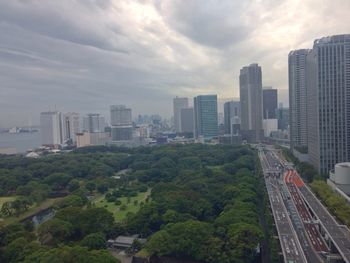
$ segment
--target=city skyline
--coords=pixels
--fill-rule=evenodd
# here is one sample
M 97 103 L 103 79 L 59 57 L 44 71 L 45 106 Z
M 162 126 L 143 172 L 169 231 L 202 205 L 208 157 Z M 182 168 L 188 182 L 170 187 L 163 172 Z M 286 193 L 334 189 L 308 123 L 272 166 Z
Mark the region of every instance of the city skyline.
M 39 123 L 39 113 L 55 105 L 61 112 L 99 112 L 107 117 L 108 109 L 105 105 L 111 105 L 117 100 L 129 105 L 136 114 L 162 112 L 167 118 L 171 116 L 172 108 L 169 102 L 175 96 L 193 97 L 199 94 L 217 94 L 219 98 L 236 98 L 239 93 L 238 75 L 241 66 L 251 63 L 259 63 L 264 69 L 264 84 L 277 88 L 281 102 L 288 106 L 287 55 L 290 50 L 311 47 L 313 40 L 323 36 L 347 33 L 347 11 L 350 4 L 347 0 L 324 1 L 322 5 L 317 5 L 315 0 L 303 1 L 288 0 L 281 3 L 274 1 L 254 1 L 249 4 L 231 1 L 209 2 L 195 1 L 191 2 L 151 1 L 131 2 L 127 1 L 79 2 L 64 1 L 47 3 L 43 2 L 1 1 L 0 30 L 3 36 L 0 41 L 0 79 L 1 83 L 0 112 L 0 127 Z M 310 22 L 318 20 L 317 26 Z

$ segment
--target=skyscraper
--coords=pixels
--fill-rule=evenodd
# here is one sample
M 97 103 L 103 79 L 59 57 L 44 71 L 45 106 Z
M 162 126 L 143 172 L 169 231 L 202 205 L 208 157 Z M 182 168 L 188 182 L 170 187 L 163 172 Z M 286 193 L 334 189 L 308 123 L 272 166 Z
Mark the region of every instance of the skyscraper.
M 194 109 L 192 108 L 182 108 L 181 111 L 181 132 L 186 133 L 193 133 L 194 131 Z
M 195 138 L 203 137 L 209 139 L 218 136 L 218 123 L 217 100 L 217 95 L 201 95 L 194 98 L 194 124 Z
M 289 108 L 285 107 L 283 107 L 283 104 L 280 104 L 278 109 L 277 110 L 278 130 L 288 130 L 289 120 Z
M 277 89 L 273 89 L 272 87 L 264 87 L 262 93 L 263 91 L 263 119 L 276 119 L 277 102 L 278 100 L 277 93 Z
M 262 74 L 261 67 L 257 64 L 253 64 L 243 67 L 240 71 L 240 91 L 241 113 L 241 130 L 242 138 L 250 142 L 259 142 L 263 136 L 262 123 L 262 117 L 263 119 L 262 110 Z
M 310 162 L 316 167 L 321 174 L 328 174 L 336 163 L 349 161 L 350 157 L 350 35 L 336 35 L 315 40 L 313 49 L 307 57 L 308 77 L 308 145 Z
M 237 132 L 233 132 L 233 130 L 232 126 L 235 125 L 239 125 L 240 123 L 240 118 L 241 114 L 240 103 L 239 101 L 233 101 L 233 100 L 224 103 L 224 124 L 225 134 L 230 134 L 235 133 Z
M 80 132 L 80 118 L 79 114 L 74 112 L 70 112 L 63 115 L 63 141 L 70 140 L 73 144 L 76 143 L 76 134 Z
M 89 113 L 91 114 L 87 114 L 87 116 L 84 116 L 83 121 L 83 130 L 90 133 L 100 132 L 104 132 L 105 126 L 105 121 L 104 117 L 99 114 L 95 113 Z
M 307 57 L 311 50 L 309 49 L 299 49 L 301 50 L 290 51 L 288 58 L 289 92 L 289 108 L 290 138 L 290 144 L 292 149 L 296 149 L 300 150 L 303 148 L 307 148 L 307 103 Z
M 54 145 L 58 145 L 62 144 L 63 140 L 62 121 L 62 117 L 60 112 L 56 111 L 50 111 L 48 112 L 42 112 L 40 115 L 40 124 L 42 141 L 42 145 L 52 146 Z
M 182 132 L 181 127 L 181 109 L 184 108 L 188 108 L 188 98 L 181 98 L 177 97 L 173 99 L 173 105 L 174 123 L 175 131 L 178 132 Z
M 111 129 L 112 141 L 125 141 L 132 140 L 133 127 L 132 124 L 132 112 L 130 108 L 126 108 L 126 106 L 122 105 L 112 105 L 111 107 L 110 105 L 111 125 Z

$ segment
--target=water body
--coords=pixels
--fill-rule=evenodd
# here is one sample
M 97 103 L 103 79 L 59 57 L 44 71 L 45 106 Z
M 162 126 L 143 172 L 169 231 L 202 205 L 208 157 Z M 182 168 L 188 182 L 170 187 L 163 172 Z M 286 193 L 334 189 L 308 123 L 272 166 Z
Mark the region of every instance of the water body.
M 23 153 L 30 149 L 34 149 L 40 147 L 41 145 L 41 141 L 40 132 L 33 132 L 31 133 L 12 133 L 14 134 L 6 133 L 0 133 L 0 149 L 3 148 L 15 148 L 18 154 L 19 153 Z

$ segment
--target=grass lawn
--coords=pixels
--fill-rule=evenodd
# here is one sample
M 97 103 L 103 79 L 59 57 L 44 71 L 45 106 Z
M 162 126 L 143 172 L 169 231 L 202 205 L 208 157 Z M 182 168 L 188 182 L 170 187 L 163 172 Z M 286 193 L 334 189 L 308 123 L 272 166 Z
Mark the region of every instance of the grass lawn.
M 135 213 L 140 209 L 140 203 L 145 200 L 150 193 L 150 189 L 146 192 L 142 193 L 138 193 L 138 195 L 130 198 L 130 203 L 127 203 L 127 197 L 122 197 L 117 199 L 122 202 L 122 204 L 118 206 L 113 202 L 107 202 L 105 198 L 104 200 L 104 195 L 96 199 L 94 203 L 98 207 L 105 207 L 108 211 L 112 212 L 116 221 L 121 221 L 125 218 L 126 214 L 130 212 Z M 125 204 L 127 206 L 126 210 L 122 211 L 120 211 L 120 207 Z M 138 203 L 136 206 L 134 203 L 135 199 L 136 201 L 137 199 Z
M 224 166 L 222 165 L 214 165 L 216 166 L 212 165 L 214 166 L 207 166 L 207 168 L 214 170 L 222 170 L 220 169 Z
M 42 210 L 46 209 L 50 207 L 58 201 L 62 199 L 64 197 L 60 197 L 58 198 L 49 198 L 43 202 L 38 205 L 34 205 L 32 206 L 26 211 L 20 214 L 18 217 L 14 216 L 9 217 L 5 218 L 4 219 L 0 218 L 0 225 L 6 225 L 20 221 L 28 217 L 37 213 Z M 17 197 L 12 197 L 14 198 L 13 200 Z M 0 203 L 2 201 L 2 197 L 1 199 Z
M 18 196 L 9 196 L 7 197 L 0 197 L 0 208 L 2 207 L 3 203 L 10 201 L 14 201 L 17 197 Z

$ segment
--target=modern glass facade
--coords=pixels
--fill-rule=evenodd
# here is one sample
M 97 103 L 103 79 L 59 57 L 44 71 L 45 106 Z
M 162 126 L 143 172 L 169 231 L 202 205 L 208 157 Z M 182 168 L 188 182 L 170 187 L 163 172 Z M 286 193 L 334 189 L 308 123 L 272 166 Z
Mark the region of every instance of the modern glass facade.
M 224 126 L 225 134 L 233 134 L 232 127 L 233 124 L 240 125 L 240 118 L 241 114 L 240 109 L 240 102 L 238 101 L 229 101 L 224 103 Z
M 272 87 L 264 87 L 263 92 L 263 119 L 276 119 L 277 102 L 278 100 L 277 89 L 273 89 Z
M 301 49 L 301 50 L 290 51 L 288 58 L 289 94 L 289 108 L 290 138 L 290 142 L 292 149 L 297 148 L 307 147 L 308 142 L 307 127 L 307 59 L 307 55 L 312 51 L 309 49 Z
M 321 174 L 328 174 L 336 163 L 345 162 L 349 161 L 350 155 L 350 35 L 336 35 L 315 40 L 313 49 L 308 60 L 308 65 L 311 70 L 308 77 L 311 81 L 309 86 L 310 92 L 309 101 L 315 105 L 309 105 L 311 110 L 308 118 L 310 123 L 308 132 L 310 160 L 318 169 Z
M 209 139 L 218 136 L 218 123 L 217 100 L 217 95 L 201 95 L 194 98 L 194 110 L 195 132 L 195 138 L 203 137 Z

